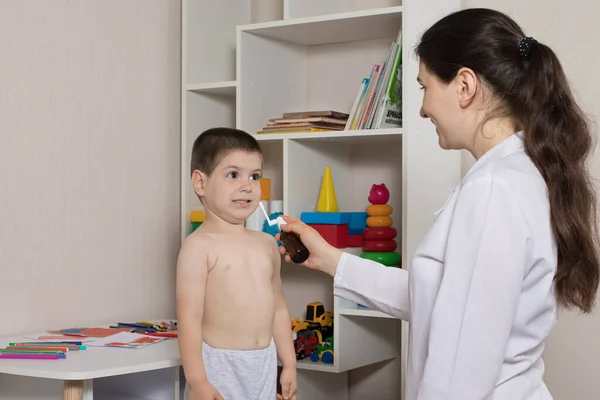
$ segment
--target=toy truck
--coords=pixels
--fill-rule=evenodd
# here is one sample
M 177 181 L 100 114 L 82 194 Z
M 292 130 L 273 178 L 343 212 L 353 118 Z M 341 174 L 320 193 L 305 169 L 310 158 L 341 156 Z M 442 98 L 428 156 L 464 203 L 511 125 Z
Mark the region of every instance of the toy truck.
M 296 338 L 294 341 L 294 345 L 296 357 L 297 360 L 301 360 L 312 355 L 316 351 L 319 344 L 317 336 L 315 332 L 311 330 L 304 330 L 298 333 Z
M 325 339 L 333 336 L 333 316 L 331 312 L 326 311 L 323 302 L 312 302 L 307 305 L 306 310 L 306 318 L 303 322 L 299 318 L 295 318 L 292 322 L 292 330 L 297 333 L 301 332 L 305 330 L 310 330 L 315 332 L 320 343 Z

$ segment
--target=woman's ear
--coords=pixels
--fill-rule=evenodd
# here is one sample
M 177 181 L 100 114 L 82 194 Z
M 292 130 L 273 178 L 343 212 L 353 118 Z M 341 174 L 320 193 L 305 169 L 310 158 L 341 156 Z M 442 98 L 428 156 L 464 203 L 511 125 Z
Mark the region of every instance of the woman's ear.
M 457 86 L 457 93 L 459 104 L 462 108 L 468 108 L 476 98 L 480 87 L 480 82 L 477 76 L 473 70 L 469 68 L 463 67 L 456 73 L 455 82 Z
M 198 170 L 194 170 L 192 174 L 192 185 L 195 192 L 198 196 L 204 196 L 207 175 L 202 172 Z

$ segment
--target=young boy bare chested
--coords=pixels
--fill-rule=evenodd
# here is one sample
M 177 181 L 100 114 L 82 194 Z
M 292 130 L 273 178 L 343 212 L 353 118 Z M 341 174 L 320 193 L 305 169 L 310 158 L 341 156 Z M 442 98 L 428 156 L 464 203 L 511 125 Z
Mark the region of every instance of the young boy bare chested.
M 276 240 L 268 234 L 245 229 L 245 221 L 258 206 L 261 195 L 262 153 L 258 142 L 246 132 L 227 128 L 217 128 L 204 131 L 193 144 L 191 167 L 193 189 L 200 199 L 206 212 L 205 222 L 187 237 L 180 251 L 177 269 L 177 307 L 180 355 L 183 363 L 187 383 L 186 394 L 190 400 L 276 400 L 277 374 L 277 356 L 282 362 L 281 384 L 283 399 L 296 399 L 296 364 L 290 317 L 283 294 L 280 276 L 281 260 Z

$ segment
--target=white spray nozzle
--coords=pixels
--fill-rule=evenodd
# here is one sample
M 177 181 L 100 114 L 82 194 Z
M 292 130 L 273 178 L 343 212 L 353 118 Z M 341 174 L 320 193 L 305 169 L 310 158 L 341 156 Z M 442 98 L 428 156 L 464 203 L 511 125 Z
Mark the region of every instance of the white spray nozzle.
M 276 220 L 270 220 L 267 212 L 266 211 L 262 202 L 260 202 L 259 205 L 263 213 L 264 214 L 269 226 L 278 225 L 278 227 L 281 225 L 286 224 L 285 220 L 281 217 L 276 218 Z

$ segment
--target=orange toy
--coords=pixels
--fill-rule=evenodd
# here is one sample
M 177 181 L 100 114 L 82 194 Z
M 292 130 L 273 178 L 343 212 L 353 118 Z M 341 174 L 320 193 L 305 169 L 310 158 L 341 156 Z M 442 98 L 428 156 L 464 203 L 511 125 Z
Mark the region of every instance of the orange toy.
M 393 208 L 388 204 L 374 204 L 372 205 L 371 205 L 366 208 L 366 212 L 368 216 L 388 216 L 392 214 Z
M 392 218 L 388 216 L 370 216 L 369 218 L 368 216 L 366 223 L 368 227 L 378 227 L 376 228 L 384 227 L 388 227 L 392 226 L 393 222 Z

